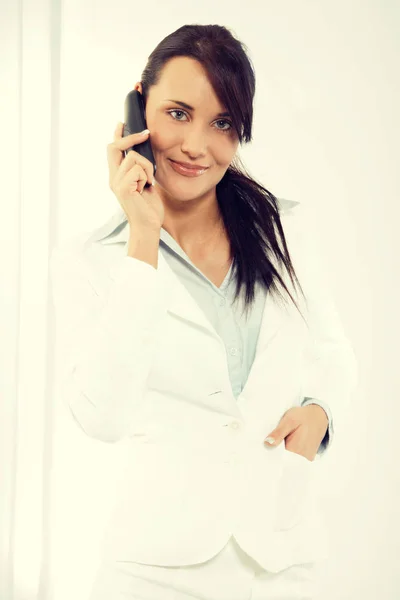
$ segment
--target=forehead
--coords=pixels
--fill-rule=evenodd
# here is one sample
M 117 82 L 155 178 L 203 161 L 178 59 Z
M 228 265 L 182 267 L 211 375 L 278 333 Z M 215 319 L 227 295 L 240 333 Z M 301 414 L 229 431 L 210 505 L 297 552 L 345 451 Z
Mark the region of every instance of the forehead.
M 164 99 L 171 98 L 186 101 L 188 104 L 197 103 L 213 102 L 219 106 L 219 102 L 217 97 L 208 78 L 208 74 L 202 65 L 197 61 L 188 57 L 175 57 L 164 65 L 159 82 L 154 88 L 155 93 L 159 99 Z
M 169 81 L 179 82 L 183 78 L 198 80 L 208 80 L 207 73 L 202 64 L 196 60 L 190 57 L 186 57 L 178 56 L 180 57 L 175 57 L 170 60 L 163 66 L 160 80 L 165 84 Z

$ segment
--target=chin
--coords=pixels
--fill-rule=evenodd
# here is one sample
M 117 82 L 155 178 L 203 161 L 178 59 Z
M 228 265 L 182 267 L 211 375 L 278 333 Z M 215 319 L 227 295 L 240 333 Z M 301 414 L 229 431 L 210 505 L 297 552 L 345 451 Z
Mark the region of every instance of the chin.
M 205 196 L 214 190 L 215 186 L 210 187 L 208 186 L 205 188 L 201 186 L 191 183 L 191 186 L 185 182 L 182 185 L 173 183 L 169 184 L 168 181 L 165 185 L 162 181 L 159 186 L 168 196 L 177 201 L 190 201 Z

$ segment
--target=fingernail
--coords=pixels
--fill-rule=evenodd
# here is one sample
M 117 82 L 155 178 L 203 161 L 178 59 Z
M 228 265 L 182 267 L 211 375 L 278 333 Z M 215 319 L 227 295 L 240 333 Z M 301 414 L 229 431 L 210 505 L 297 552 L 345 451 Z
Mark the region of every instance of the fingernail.
M 274 438 L 270 437 L 267 437 L 264 441 L 265 443 L 272 444 L 275 442 Z
M 147 129 L 143 130 L 141 133 L 140 131 L 140 135 L 143 135 L 151 132 Z

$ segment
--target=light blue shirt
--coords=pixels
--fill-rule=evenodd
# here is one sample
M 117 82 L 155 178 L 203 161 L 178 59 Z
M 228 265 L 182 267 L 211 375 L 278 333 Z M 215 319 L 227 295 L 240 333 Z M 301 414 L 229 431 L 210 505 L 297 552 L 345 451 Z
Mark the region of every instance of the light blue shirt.
M 266 296 L 266 292 L 259 282 L 256 283 L 254 303 L 247 317 L 242 313 L 244 306 L 244 289 L 241 289 L 238 301 L 234 304 L 235 280 L 232 274 L 232 264 L 220 288 L 213 284 L 193 263 L 176 241 L 165 229 L 161 227 L 160 234 L 160 251 L 172 270 L 203 311 L 225 345 L 229 375 L 233 393 L 236 399 L 244 388 L 254 359 Z M 300 405 L 317 404 L 325 410 L 329 423 L 327 432 L 318 449 L 318 454 L 322 455 L 332 441 L 333 432 L 331 410 L 321 399 L 305 398 Z M 123 229 L 128 226 L 126 222 L 114 230 L 107 238 L 115 237 L 115 242 Z

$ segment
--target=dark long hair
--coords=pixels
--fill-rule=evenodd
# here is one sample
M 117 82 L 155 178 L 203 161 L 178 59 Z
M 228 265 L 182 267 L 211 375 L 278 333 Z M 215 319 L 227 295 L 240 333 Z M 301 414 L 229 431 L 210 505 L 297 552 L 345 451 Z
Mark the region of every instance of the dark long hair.
M 280 219 L 277 198 L 248 174 L 240 159 L 236 156 L 216 188 L 217 199 L 226 231 L 232 247 L 233 259 L 232 271 L 236 278 L 235 302 L 238 298 L 243 284 L 245 288 L 245 309 L 247 313 L 255 297 L 255 285 L 258 279 L 267 291 L 271 290 L 283 300 L 285 300 L 276 282 L 283 287 L 298 310 L 298 306 L 278 271 L 270 261 L 271 253 L 275 256 L 279 269 L 284 265 L 293 285 L 295 279 L 304 296 L 292 264 Z M 205 68 L 212 86 L 219 100 L 227 109 L 240 142 L 250 142 L 252 138 L 253 102 L 255 91 L 255 75 L 253 65 L 246 53 L 247 47 L 235 38 L 225 26 L 192 24 L 183 26 L 163 39 L 151 53 L 141 77 L 143 97 L 146 104 L 150 87 L 158 83 L 162 69 L 166 62 L 174 57 L 182 56 L 194 58 Z

